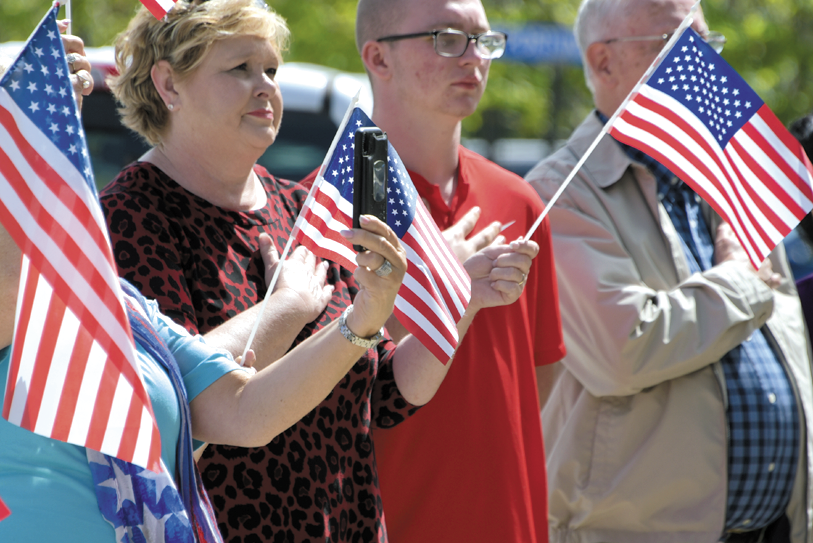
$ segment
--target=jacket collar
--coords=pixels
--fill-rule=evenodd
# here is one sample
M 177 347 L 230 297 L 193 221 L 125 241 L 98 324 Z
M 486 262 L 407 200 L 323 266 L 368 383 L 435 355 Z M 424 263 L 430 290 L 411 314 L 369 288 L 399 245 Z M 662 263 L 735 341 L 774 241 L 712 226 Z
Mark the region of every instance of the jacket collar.
M 605 134 L 593 152 L 594 156 L 601 156 L 602 160 L 594 160 L 588 159 L 582 168 L 598 187 L 605 189 L 619 180 L 632 163 L 630 159 L 618 143 L 610 135 Z M 567 144 L 579 159 L 583 156 L 603 127 L 594 109 L 572 135 Z

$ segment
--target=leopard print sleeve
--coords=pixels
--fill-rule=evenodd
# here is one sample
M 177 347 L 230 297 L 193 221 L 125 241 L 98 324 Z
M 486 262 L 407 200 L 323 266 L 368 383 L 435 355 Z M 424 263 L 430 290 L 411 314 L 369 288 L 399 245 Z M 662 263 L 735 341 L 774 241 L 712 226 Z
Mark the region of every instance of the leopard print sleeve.
M 199 333 L 195 310 L 187 280 L 190 240 L 186 238 L 182 224 L 183 210 L 175 209 L 172 204 L 177 201 L 171 188 L 166 186 L 165 174 L 150 164 L 136 163 L 125 168 L 100 194 L 100 200 L 110 233 L 112 247 L 119 274 L 133 284 L 146 297 L 156 300 L 164 313 L 193 334 Z
M 372 420 L 374 428 L 391 428 L 399 424 L 414 414 L 421 406 L 413 405 L 404 398 L 397 386 L 393 370 L 393 361 L 395 350 L 395 343 L 387 335 L 387 339 L 381 342 L 378 347 L 379 365 L 378 375 L 373 387 L 372 398 Z

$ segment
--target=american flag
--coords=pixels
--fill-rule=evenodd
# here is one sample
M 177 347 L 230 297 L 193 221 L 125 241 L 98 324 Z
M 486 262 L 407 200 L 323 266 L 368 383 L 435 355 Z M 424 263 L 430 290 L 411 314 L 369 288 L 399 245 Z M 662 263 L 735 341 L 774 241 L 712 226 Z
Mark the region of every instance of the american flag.
M 63 45 L 56 26 L 57 7 L 50 10 L 0 81 L 0 221 L 23 252 L 13 345 L 2 414 L 8 421 L 42 435 L 94 449 L 153 470 L 160 469 L 160 439 L 149 400 L 136 363 L 134 345 L 102 212 L 98 201 L 84 134 L 81 128 Z
M 771 251 L 813 207 L 813 168 L 802 147 L 737 72 L 691 29 L 687 28 L 608 131 L 618 140 L 645 152 L 663 164 L 701 196 L 730 224 L 756 268 Z
M 470 278 L 464 268 L 460 265 L 420 199 L 404 166 L 392 145 L 388 144 L 388 182 L 387 222 L 399 238 L 407 253 L 408 269 L 395 303 L 395 315 L 404 327 L 444 363 L 452 356 L 459 340 L 456 324 L 463 316 L 471 296 Z M 351 103 L 352 113 L 341 127 L 299 216 L 295 225 L 296 240 L 318 255 L 334 261 L 351 270 L 357 267 L 353 246 L 338 232 L 352 227 L 353 197 L 354 136 L 356 128 L 376 126 L 359 107 Z
M 173 7 L 177 0 L 140 0 L 142 4 L 146 7 L 155 18 L 161 20 Z

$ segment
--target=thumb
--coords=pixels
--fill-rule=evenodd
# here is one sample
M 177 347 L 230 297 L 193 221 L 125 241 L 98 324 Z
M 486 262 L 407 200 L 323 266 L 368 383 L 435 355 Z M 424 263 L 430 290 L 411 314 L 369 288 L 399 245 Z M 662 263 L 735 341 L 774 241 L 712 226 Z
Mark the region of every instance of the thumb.
M 265 233 L 259 235 L 259 246 L 261 255 L 266 268 L 269 269 L 269 268 L 273 269 L 279 262 L 279 254 L 271 237 Z
M 455 224 L 448 230 L 457 230 L 457 232 L 460 235 L 461 239 L 465 239 L 473 230 L 481 214 L 481 209 L 476 206 L 471 209 Z

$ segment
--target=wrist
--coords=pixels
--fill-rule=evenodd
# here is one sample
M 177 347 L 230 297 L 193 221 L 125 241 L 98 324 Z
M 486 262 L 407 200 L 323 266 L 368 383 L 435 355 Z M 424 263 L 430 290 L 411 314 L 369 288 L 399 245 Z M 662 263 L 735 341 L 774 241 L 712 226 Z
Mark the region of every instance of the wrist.
M 377 330 L 370 330 L 364 327 L 357 327 L 353 317 L 354 317 L 352 304 L 345 309 L 339 320 L 339 325 L 340 331 L 346 339 L 355 345 L 365 347 L 369 349 L 375 347 L 383 338 L 384 327 Z M 361 333 L 355 333 L 357 329 Z

